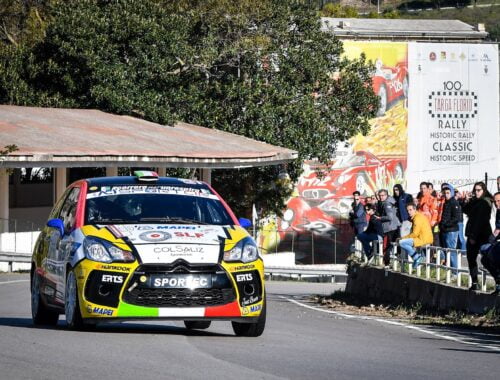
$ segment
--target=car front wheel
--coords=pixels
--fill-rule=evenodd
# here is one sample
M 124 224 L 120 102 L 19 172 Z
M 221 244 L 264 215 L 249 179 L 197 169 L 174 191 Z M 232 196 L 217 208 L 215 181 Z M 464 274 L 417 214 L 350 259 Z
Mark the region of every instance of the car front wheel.
M 80 310 L 78 298 L 78 290 L 75 273 L 71 270 L 68 274 L 66 279 L 65 300 L 65 312 L 66 320 L 67 324 L 70 329 L 81 329 L 83 326 L 83 321 Z
M 260 336 L 264 332 L 266 321 L 266 302 L 264 301 L 263 307 L 260 315 L 258 318 L 257 322 L 251 323 L 246 323 L 232 322 L 233 331 L 237 336 L 252 337 L 256 337 Z
M 34 273 L 32 278 L 31 285 L 31 305 L 32 317 L 34 325 L 43 325 L 54 326 L 58 324 L 59 314 L 47 308 L 44 304 L 41 298 L 40 291 L 40 276 L 36 273 Z

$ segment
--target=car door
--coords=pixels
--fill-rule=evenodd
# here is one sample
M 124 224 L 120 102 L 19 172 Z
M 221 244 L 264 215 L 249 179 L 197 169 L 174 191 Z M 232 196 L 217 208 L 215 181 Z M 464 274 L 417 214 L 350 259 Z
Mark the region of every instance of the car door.
M 65 200 L 55 217 L 62 220 L 64 227 L 64 233 L 61 237 L 61 232 L 56 228 L 50 228 L 47 234 L 48 248 L 45 271 L 48 279 L 50 279 L 55 288 L 54 298 L 54 302 L 60 304 L 64 303 L 64 294 L 66 275 L 66 267 L 73 243 L 73 237 L 71 233 L 75 229 L 77 208 L 80 191 L 80 187 L 76 186 L 68 190 Z

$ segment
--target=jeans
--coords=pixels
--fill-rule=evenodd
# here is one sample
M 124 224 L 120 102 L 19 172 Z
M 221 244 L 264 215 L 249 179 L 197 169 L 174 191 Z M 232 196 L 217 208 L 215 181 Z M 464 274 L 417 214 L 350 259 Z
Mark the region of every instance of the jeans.
M 371 242 L 374 241 L 378 241 L 382 238 L 380 236 L 374 233 L 369 233 L 363 232 L 359 234 L 358 233 L 357 237 L 360 241 L 362 243 L 363 249 L 364 252 L 367 257 L 371 257 L 372 255 L 372 247 Z
M 457 250 L 458 249 L 464 250 L 466 248 L 466 244 L 464 234 L 464 224 L 465 223 L 462 222 L 458 223 L 459 230 L 458 233 L 458 240 L 456 246 Z
M 450 232 L 442 233 L 443 241 L 444 248 L 453 248 L 453 249 L 457 246 L 457 242 L 459 234 L 459 231 L 454 231 Z M 450 253 L 450 263 L 451 267 L 456 268 L 458 267 L 457 262 L 457 253 L 458 252 L 454 251 Z
M 399 241 L 399 245 L 408 255 L 409 256 L 413 258 L 413 255 L 414 257 L 416 251 L 414 247 L 414 241 L 412 238 L 408 238 L 406 239 L 402 239 Z

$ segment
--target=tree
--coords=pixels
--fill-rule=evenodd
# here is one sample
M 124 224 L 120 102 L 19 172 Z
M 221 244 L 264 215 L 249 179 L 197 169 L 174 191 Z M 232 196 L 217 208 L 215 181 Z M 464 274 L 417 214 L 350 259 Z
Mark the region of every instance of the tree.
M 280 1 L 178 0 L 174 1 L 146 0 L 75 0 L 56 2 L 50 11 L 51 20 L 42 41 L 29 48 L 19 48 L 7 59 L 0 60 L 0 102 L 40 106 L 96 108 L 109 112 L 139 116 L 151 121 L 167 124 L 180 120 L 244 135 L 262 141 L 294 149 L 299 152 L 299 159 L 285 168 L 293 181 L 297 179 L 304 159 L 316 158 L 324 162 L 330 159 L 337 142 L 346 140 L 357 133 L 368 133 L 368 120 L 375 115 L 378 101 L 370 86 L 370 67 L 364 58 L 352 61 L 342 58 L 342 43 L 330 34 L 323 32 L 316 12 L 299 3 Z M 215 185 L 240 215 L 248 213 L 252 203 L 258 203 L 265 211 L 279 211 L 291 190 L 289 185 L 276 179 L 280 168 L 267 167 L 220 173 L 213 177 Z

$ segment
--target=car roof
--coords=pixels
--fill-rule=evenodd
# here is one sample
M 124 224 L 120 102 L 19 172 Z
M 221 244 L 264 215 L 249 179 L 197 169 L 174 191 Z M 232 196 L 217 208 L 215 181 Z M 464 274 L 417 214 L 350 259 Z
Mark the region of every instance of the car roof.
M 207 184 L 201 181 L 184 179 L 180 178 L 166 177 L 158 177 L 158 180 L 152 181 L 144 181 L 139 180 L 136 176 L 116 176 L 114 177 L 98 177 L 85 179 L 89 186 L 106 186 L 129 185 L 144 185 L 151 186 L 164 185 L 188 187 L 197 188 L 209 188 Z

